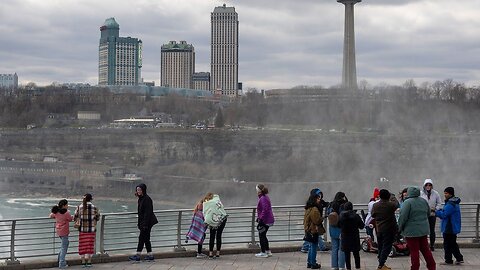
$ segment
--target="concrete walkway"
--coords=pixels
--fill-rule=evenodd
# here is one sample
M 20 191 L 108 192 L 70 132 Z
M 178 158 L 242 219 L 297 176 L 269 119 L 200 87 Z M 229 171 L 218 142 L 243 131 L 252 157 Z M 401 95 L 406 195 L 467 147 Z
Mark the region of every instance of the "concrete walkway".
M 106 269 L 127 270 L 150 269 L 148 270 L 165 269 L 186 269 L 190 270 L 211 269 L 223 269 L 227 270 L 234 269 L 240 270 L 247 269 L 259 269 L 263 270 L 276 269 L 280 270 L 287 269 L 306 269 L 306 254 L 299 252 L 287 252 L 283 253 L 275 253 L 273 257 L 269 258 L 257 258 L 252 254 L 243 254 L 225 255 L 213 260 L 207 259 L 197 259 L 193 257 L 174 258 L 158 259 L 153 262 L 141 262 L 137 263 L 127 262 L 117 262 L 94 264 L 91 269 Z M 437 269 L 443 269 L 480 270 L 480 249 L 476 248 L 465 248 L 461 250 L 465 259 L 465 263 L 458 266 L 444 266 L 439 264 L 444 261 L 443 256 L 443 250 L 437 249 L 434 253 L 435 259 L 437 263 Z M 377 266 L 376 254 L 361 252 L 361 269 L 375 270 Z M 410 257 L 402 257 L 388 258 L 387 265 L 395 269 L 410 269 Z M 330 264 L 330 253 L 326 252 L 319 252 L 318 257 L 323 269 L 331 269 Z M 83 269 L 78 265 L 67 268 L 72 270 L 77 269 Z M 427 269 L 422 259 L 422 264 L 420 269 Z M 59 269 L 57 268 L 45 268 L 48 269 Z

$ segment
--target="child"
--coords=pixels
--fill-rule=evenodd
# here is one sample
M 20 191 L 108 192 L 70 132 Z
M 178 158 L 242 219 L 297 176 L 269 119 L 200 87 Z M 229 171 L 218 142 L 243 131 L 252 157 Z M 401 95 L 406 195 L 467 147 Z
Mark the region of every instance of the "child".
M 51 211 L 50 218 L 55 218 L 56 222 L 55 226 L 57 234 L 61 240 L 61 248 L 58 257 L 59 268 L 63 269 L 68 267 L 65 259 L 69 245 L 69 241 L 68 237 L 69 233 L 69 223 L 74 219 L 71 215 L 68 210 L 68 202 L 65 198 L 59 201 L 58 205 L 52 207 Z
M 350 202 L 346 202 L 344 205 L 344 212 L 342 212 L 339 219 L 338 224 L 341 229 L 341 248 L 345 255 L 346 269 L 352 269 L 351 266 L 350 253 L 353 253 L 355 262 L 355 268 L 360 270 L 360 257 L 359 253 L 360 247 L 360 242 L 359 229 L 361 229 L 365 226 L 362 220 L 359 215 L 358 216 L 354 210 L 353 212 L 353 204 Z
M 206 230 L 207 228 L 204 222 L 203 209 L 203 204 L 204 198 L 196 204 L 194 211 L 191 225 L 187 233 L 187 238 L 186 243 L 190 239 L 192 239 L 198 243 L 197 250 L 197 258 L 201 259 L 208 256 L 202 253 L 202 248 L 203 244 L 206 234 Z

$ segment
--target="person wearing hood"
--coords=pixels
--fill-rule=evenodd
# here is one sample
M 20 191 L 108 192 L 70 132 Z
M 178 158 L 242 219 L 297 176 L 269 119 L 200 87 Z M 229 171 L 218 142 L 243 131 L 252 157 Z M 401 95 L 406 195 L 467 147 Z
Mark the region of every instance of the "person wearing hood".
M 149 261 L 153 261 L 154 259 L 152 252 L 151 241 L 150 243 L 151 230 L 154 225 L 158 223 L 158 221 L 153 211 L 153 202 L 151 198 L 147 194 L 147 186 L 143 183 L 136 186 L 136 190 L 135 194 L 138 198 L 138 205 L 137 209 L 138 213 L 138 219 L 137 226 L 140 231 L 138 244 L 137 247 L 137 252 L 135 255 L 128 257 L 132 261 L 140 261 L 141 257 L 140 256 L 144 246 L 147 251 L 147 256 L 144 257 L 144 260 Z
M 430 208 L 428 204 L 424 199 L 420 198 L 420 188 L 411 186 L 407 190 L 407 196 L 405 197 L 400 210 L 400 215 L 398 221 L 399 232 L 406 238 L 407 244 L 410 251 L 411 263 L 411 269 L 416 270 L 420 269 L 420 265 L 419 252 L 421 252 L 426 262 L 428 270 L 436 270 L 436 264 L 429 246 L 427 237 L 429 234 L 429 225 L 428 220 L 430 216 Z
M 268 195 L 268 188 L 262 184 L 258 184 L 260 185 L 256 185 L 256 191 L 258 196 L 257 211 L 257 223 L 258 221 L 257 229 L 259 233 L 259 238 L 260 242 L 261 252 L 255 255 L 256 257 L 261 258 L 267 258 L 272 256 L 272 252 L 270 251 L 269 244 L 267 236 L 268 229 L 274 224 L 274 217 L 273 213 L 270 199 Z
M 318 210 L 323 217 L 324 212 L 324 208 L 328 207 L 329 203 L 325 201 L 324 201 L 323 197 L 324 197 L 323 193 L 319 188 L 315 188 L 310 191 L 310 195 L 316 195 L 320 196 L 320 202 L 317 206 Z M 318 244 L 318 250 L 321 251 L 328 251 L 330 250 L 326 245 L 322 235 L 326 231 L 324 227 L 323 222 L 319 225 L 320 227 L 321 225 L 320 232 L 324 232 L 323 233 L 319 235 Z M 309 247 L 310 246 L 309 242 L 305 241 L 304 242 L 300 251 L 303 253 L 308 253 Z
M 436 219 L 435 214 L 435 210 L 441 209 L 441 199 L 439 193 L 433 189 L 433 183 L 431 179 L 425 179 L 422 191 L 420 197 L 426 200 L 430 208 L 429 224 L 430 232 L 430 247 L 431 251 L 434 251 L 434 246 L 436 237 L 435 230 Z
M 460 252 L 459 247 L 456 241 L 457 235 L 461 230 L 461 225 L 460 198 L 456 197 L 454 191 L 454 187 L 448 187 L 444 190 L 445 202 L 443 209 L 438 210 L 434 213 L 441 219 L 441 230 L 443 234 L 444 243 L 443 244 L 445 255 L 445 262 L 441 264 L 449 265 L 453 264 L 452 255 L 456 258 L 456 264 L 460 264 L 464 262 L 463 260 L 463 256 Z

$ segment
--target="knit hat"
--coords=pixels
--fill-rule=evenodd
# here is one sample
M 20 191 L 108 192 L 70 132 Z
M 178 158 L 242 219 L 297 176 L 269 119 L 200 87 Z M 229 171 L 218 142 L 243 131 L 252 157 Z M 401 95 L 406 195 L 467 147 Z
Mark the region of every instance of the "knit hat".
M 310 191 L 310 195 L 314 195 L 323 196 L 323 193 L 319 188 L 315 188 Z
M 446 192 L 453 196 L 455 196 L 454 192 L 454 188 L 452 187 L 448 187 L 446 188 L 445 188 L 444 192 Z
M 372 198 L 375 199 L 378 197 L 379 197 L 380 193 L 380 191 L 376 186 L 374 189 Z

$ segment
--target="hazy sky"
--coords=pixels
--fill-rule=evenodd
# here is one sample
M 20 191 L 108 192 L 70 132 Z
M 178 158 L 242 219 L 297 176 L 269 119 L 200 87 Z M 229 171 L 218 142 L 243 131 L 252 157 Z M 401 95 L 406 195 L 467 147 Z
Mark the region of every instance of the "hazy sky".
M 160 46 L 170 40 L 184 40 L 194 45 L 196 53 L 196 71 L 210 71 L 210 13 L 225 2 L 229 6 L 235 6 L 240 21 L 239 78 L 244 84 L 244 89 L 251 87 L 267 89 L 300 85 L 314 85 L 331 86 L 340 83 L 342 63 L 344 6 L 333 0 L 172 0 L 2 0 L 0 4 L 0 73 L 18 73 L 20 83 L 35 82 L 41 86 L 55 82 L 87 82 L 96 86 L 98 79 L 98 46 L 100 35 L 99 28 L 107 18 L 114 17 L 120 26 L 120 35 L 140 38 L 144 45 L 142 76 L 147 81 L 154 81 L 159 85 L 160 61 Z M 387 83 L 392 84 L 401 84 L 408 79 L 413 79 L 418 83 L 449 78 L 474 86 L 480 85 L 480 0 L 365 0 L 355 6 L 357 69 L 358 81 L 366 80 L 371 84 Z

